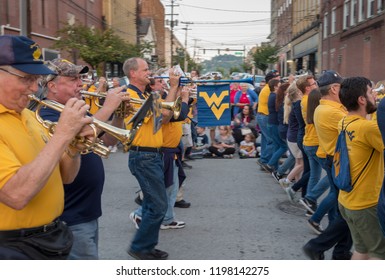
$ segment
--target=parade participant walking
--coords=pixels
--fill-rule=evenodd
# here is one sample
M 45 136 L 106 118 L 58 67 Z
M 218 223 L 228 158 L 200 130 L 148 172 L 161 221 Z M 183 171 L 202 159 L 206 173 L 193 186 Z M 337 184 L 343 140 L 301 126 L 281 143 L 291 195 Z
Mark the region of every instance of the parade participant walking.
M 38 81 L 42 75 L 56 74 L 43 64 L 41 50 L 35 42 L 24 36 L 13 36 L 5 35 L 0 37 L 0 82 L 2 86 L 0 90 L 0 114 L 1 138 L 0 145 L 1 149 L 0 158 L 1 163 L 0 172 L 0 259 L 65 259 L 68 255 L 73 241 L 71 232 L 65 224 L 58 219 L 64 209 L 64 196 L 63 183 L 71 183 L 77 174 L 80 166 L 80 157 L 77 148 L 69 145 L 77 134 L 87 136 L 83 127 L 92 122 L 92 118 L 84 117 L 89 107 L 84 101 L 73 98 L 69 99 L 65 106 L 51 139 L 46 130 L 36 119 L 33 112 L 26 109 L 31 95 L 38 90 Z
M 345 79 L 341 85 L 340 94 L 341 103 L 345 106 L 348 111 L 348 115 L 339 122 L 339 131 L 346 129 L 346 144 L 348 152 L 348 158 L 350 166 L 350 173 L 353 189 L 349 192 L 340 189 L 338 199 L 340 212 L 347 223 L 351 232 L 354 246 L 354 252 L 352 258 L 358 260 L 373 259 L 385 259 L 385 238 L 382 233 L 377 215 L 377 206 L 383 178 L 384 176 L 384 146 L 381 135 L 376 121 L 366 119 L 366 115 L 374 113 L 377 109 L 375 93 L 372 90 L 372 84 L 369 79 L 362 77 L 354 77 Z
M 137 179 L 143 194 L 142 206 L 143 210 L 140 226 L 136 233 L 128 250 L 128 254 L 137 259 L 150 259 L 154 260 L 167 259 L 168 253 L 154 248 L 158 244 L 159 234 L 159 230 L 167 209 L 167 197 L 164 179 L 163 160 L 161 150 L 163 139 L 162 129 L 159 129 L 154 135 L 153 130 L 153 122 L 154 114 L 149 117 L 145 118 L 141 125 L 135 128 L 137 131 L 129 152 L 129 168 L 131 172 Z M 123 66 L 123 71 L 130 81 L 130 84 L 127 90 L 131 97 L 139 98 L 144 100 L 146 97 L 145 88 L 150 82 L 149 78 L 151 73 L 147 63 L 144 59 L 134 57 L 126 60 Z M 165 101 L 175 101 L 178 88 L 179 80 L 180 76 L 170 72 L 170 79 L 171 87 Z M 172 111 L 163 109 L 162 112 L 163 118 L 162 123 L 168 123 L 173 114 Z
M 105 177 L 102 159 L 97 155 L 93 153 L 89 153 L 81 156 L 81 164 L 79 172 L 73 183 L 64 185 L 65 195 L 65 206 L 61 219 L 66 222 L 72 231 L 74 236 L 74 244 L 68 259 L 98 259 L 98 219 L 102 215 L 101 200 Z M 82 82 L 80 78 L 81 74 L 88 73 L 88 66 L 77 66 L 66 60 L 62 59 L 55 59 L 49 63 L 49 68 L 58 74 L 48 76 L 43 80 L 44 90 L 47 100 L 52 100 L 64 104 L 72 97 L 81 99 Z M 122 100 L 128 99 L 122 91 L 123 86 L 112 91 L 108 92 L 103 107 L 98 110 L 93 117 L 105 123 L 120 104 Z M 39 110 L 41 118 L 55 122 L 60 118 L 60 112 L 47 107 Z M 106 145 L 113 145 L 118 141 L 105 132 L 101 139 L 102 139 Z M 123 118 L 115 116 L 112 121 L 112 125 L 119 127 L 123 127 Z

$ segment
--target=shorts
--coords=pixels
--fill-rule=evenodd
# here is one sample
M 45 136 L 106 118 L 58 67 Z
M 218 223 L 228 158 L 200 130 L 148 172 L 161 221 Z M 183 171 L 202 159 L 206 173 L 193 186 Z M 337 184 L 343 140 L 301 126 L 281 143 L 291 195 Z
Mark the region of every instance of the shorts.
M 368 254 L 369 257 L 373 257 L 385 260 L 385 238 L 380 227 L 377 215 L 377 205 L 373 206 L 369 208 L 358 210 L 350 210 L 339 204 L 339 208 L 342 216 L 346 221 L 349 227 L 353 241 L 355 249 L 358 253 L 364 254 Z
M 184 147 L 186 148 L 188 147 L 192 147 L 193 145 L 191 129 L 191 124 L 189 123 L 186 123 L 182 124 L 182 140 L 181 138 Z
M 303 158 L 302 152 L 299 148 L 296 142 L 291 142 L 287 141 L 288 145 L 289 148 L 291 153 L 293 154 L 294 158 L 298 159 Z

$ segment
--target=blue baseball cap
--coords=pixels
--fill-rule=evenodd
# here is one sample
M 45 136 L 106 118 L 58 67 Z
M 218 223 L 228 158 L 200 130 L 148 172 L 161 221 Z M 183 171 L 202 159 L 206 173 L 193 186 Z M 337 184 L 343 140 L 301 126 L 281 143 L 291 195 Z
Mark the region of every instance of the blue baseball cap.
M 4 65 L 8 65 L 13 67 L 21 71 L 30 74 L 39 75 L 43 75 L 56 74 L 46 66 L 44 64 L 42 57 L 42 53 L 40 47 L 33 41 L 27 37 L 23 36 L 3 35 L 0 38 L 0 66 Z
M 320 77 L 319 77 L 317 82 L 319 87 L 327 86 L 328 85 L 338 83 L 336 84 L 340 84 L 343 82 L 343 78 L 337 72 L 333 70 L 325 70 Z

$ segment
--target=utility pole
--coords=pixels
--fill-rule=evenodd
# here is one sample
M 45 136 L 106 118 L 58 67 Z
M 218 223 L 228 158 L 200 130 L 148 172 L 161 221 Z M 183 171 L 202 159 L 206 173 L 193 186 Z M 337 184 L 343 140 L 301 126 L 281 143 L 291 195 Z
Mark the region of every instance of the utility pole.
M 185 34 L 185 41 L 184 58 L 184 71 L 185 73 L 188 72 L 188 68 L 187 53 L 187 35 L 189 28 L 188 30 L 188 25 L 192 23 L 189 22 L 185 22 L 186 26 L 186 27 L 182 29 L 186 31 Z
M 174 14 L 174 7 L 179 5 L 175 5 L 175 1 L 177 0 L 171 0 L 171 5 L 166 5 L 171 7 L 171 14 L 166 14 L 171 16 L 170 27 L 171 34 L 170 38 L 171 52 L 171 67 L 173 64 L 173 52 L 174 44 L 173 40 L 174 34 L 174 26 L 176 26 L 178 25 L 178 21 L 176 19 L 174 22 L 174 15 L 178 15 L 176 14 Z
M 20 14 L 20 35 L 24 36 L 31 37 L 31 29 L 30 10 L 30 0 L 19 0 L 20 11 L 19 16 Z

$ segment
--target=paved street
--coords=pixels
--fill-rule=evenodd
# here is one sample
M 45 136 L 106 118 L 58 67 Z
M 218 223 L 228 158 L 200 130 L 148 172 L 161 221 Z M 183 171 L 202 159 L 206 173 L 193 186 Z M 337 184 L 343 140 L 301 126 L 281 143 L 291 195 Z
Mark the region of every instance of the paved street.
M 191 208 L 187 209 L 176 208 L 176 218 L 186 222 L 185 229 L 161 230 L 158 248 L 167 251 L 170 255 L 169 259 L 182 260 L 218 260 L 222 259 L 247 260 L 257 259 L 264 260 L 302 260 L 306 258 L 302 252 L 301 248 L 304 243 L 315 235 L 306 224 L 305 211 L 298 205 L 292 205 L 288 201 L 285 193 L 275 181 L 270 174 L 260 171 L 255 159 L 201 159 L 187 162 L 194 167 L 187 171 L 185 199 L 192 203 Z M 106 182 L 103 197 L 103 216 L 100 220 L 100 258 L 113 260 L 130 259 L 126 250 L 135 232 L 134 224 L 128 218 L 129 213 L 137 207 L 134 200 L 139 189 L 138 183 L 128 170 L 127 161 L 128 154 L 120 152 L 110 155 L 109 159 L 105 160 Z

